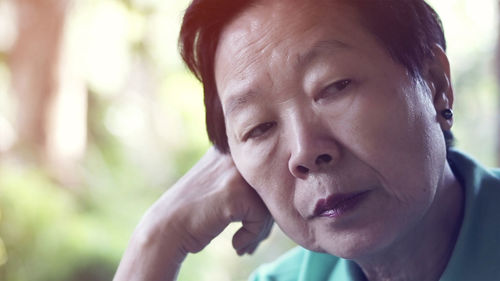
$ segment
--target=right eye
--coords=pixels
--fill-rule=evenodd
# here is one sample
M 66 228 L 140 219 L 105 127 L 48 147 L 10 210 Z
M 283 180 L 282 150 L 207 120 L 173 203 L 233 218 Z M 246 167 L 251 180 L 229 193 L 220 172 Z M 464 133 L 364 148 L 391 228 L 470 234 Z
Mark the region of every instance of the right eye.
M 245 140 L 257 138 L 262 136 L 265 134 L 277 124 L 274 122 L 264 122 L 266 123 L 262 123 L 251 129 L 249 132 L 245 134 L 244 139 Z
M 341 95 L 346 88 L 351 85 L 352 81 L 352 80 L 348 79 L 344 79 L 333 83 L 328 86 L 322 91 L 320 93 L 315 99 L 317 100 L 327 98 L 337 97 L 337 96 Z

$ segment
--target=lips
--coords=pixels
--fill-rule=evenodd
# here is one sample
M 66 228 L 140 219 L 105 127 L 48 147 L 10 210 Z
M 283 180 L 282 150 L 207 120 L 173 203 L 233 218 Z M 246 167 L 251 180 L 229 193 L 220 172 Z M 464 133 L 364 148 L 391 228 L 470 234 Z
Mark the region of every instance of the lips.
M 344 213 L 348 210 L 356 206 L 365 196 L 369 191 L 356 192 L 345 194 L 334 194 L 322 199 L 318 200 L 314 212 L 314 217 L 338 217 Z

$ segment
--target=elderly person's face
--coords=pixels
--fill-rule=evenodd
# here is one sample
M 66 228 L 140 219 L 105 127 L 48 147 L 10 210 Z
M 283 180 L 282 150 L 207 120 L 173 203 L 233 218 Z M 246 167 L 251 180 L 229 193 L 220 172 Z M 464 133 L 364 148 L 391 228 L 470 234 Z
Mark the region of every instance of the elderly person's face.
M 390 245 L 418 226 L 426 215 L 434 199 L 443 174 L 446 153 L 442 130 L 452 126 L 449 122 L 438 122 L 437 113 L 438 107 L 451 105 L 444 95 L 436 93 L 433 81 L 423 73 L 424 83 L 416 83 L 401 64 L 394 61 L 377 39 L 362 26 L 354 9 L 331 1 L 261 1 L 258 5 L 247 9 L 224 29 L 216 52 L 215 69 L 217 88 L 223 106 L 231 155 L 240 173 L 263 199 L 278 224 L 292 239 L 309 249 L 327 252 L 349 258 L 370 254 Z

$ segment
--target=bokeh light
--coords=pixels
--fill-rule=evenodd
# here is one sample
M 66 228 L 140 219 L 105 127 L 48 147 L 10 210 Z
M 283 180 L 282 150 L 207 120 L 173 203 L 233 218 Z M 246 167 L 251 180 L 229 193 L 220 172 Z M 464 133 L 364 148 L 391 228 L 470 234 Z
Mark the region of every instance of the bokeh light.
M 201 85 L 185 68 L 178 53 L 177 40 L 181 18 L 189 0 L 2 0 L 0 7 L 0 280 L 110 280 L 135 226 L 146 209 L 203 155 L 210 145 L 206 137 Z M 489 166 L 499 165 L 499 100 L 496 64 L 498 28 L 498 2 L 493 0 L 430 0 L 442 18 L 447 38 L 456 100 L 454 132 L 457 138 L 457 147 Z M 239 225 L 234 223 L 199 254 L 189 256 L 181 269 L 179 280 L 245 280 L 258 265 L 272 260 L 295 245 L 275 227 L 270 238 L 264 242 L 253 256 L 238 257 L 231 247 L 231 237 Z M 47 55 L 41 51 L 12 62 L 13 51 L 23 47 L 17 40 L 28 33 L 19 33 L 19 26 L 28 25 L 27 19 L 51 23 L 51 18 L 43 15 L 51 4 L 64 10 L 60 47 L 55 59 L 45 62 L 45 68 L 30 72 L 31 62 Z M 47 134 L 43 141 L 24 137 L 19 118 L 33 113 L 29 106 L 29 91 L 23 97 L 12 89 L 29 89 L 32 84 L 13 79 L 27 74 L 25 81 L 48 72 L 53 73 L 54 88 L 47 103 L 47 113 L 42 130 Z M 31 17 L 16 15 L 17 9 L 27 9 L 26 13 L 36 11 Z M 40 41 L 28 41 L 28 45 L 39 46 Z M 38 11 L 28 7 L 43 7 Z M 52 30 L 40 30 L 49 34 Z

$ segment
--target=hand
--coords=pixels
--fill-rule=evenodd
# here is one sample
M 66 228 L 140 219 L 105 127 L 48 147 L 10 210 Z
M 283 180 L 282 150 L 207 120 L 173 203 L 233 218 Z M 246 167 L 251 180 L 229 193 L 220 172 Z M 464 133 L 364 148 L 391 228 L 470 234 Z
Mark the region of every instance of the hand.
M 233 237 L 233 246 L 239 255 L 246 253 L 253 253 L 259 243 L 269 235 L 273 221 L 271 216 L 261 199 L 253 189 L 242 177 L 236 168 L 230 156 L 222 154 L 211 148 L 197 164 L 172 187 L 147 211 L 137 228 L 115 276 L 115 280 L 122 278 L 129 280 L 174 280 L 181 263 L 187 254 L 200 251 L 230 223 L 236 221 L 242 221 L 242 226 Z
M 251 253 L 257 246 L 269 233 L 272 223 L 272 219 L 261 199 L 242 177 L 236 168 L 230 156 L 221 154 L 212 148 L 205 155 L 195 166 L 155 203 L 151 210 L 153 216 L 160 219 L 163 214 L 172 214 L 168 226 L 161 221 L 157 221 L 162 231 L 166 233 L 174 231 L 182 241 L 179 241 L 183 247 L 184 251 L 194 253 L 201 250 L 231 222 L 242 221 L 243 225 L 233 237 L 233 246 L 239 254 Z

